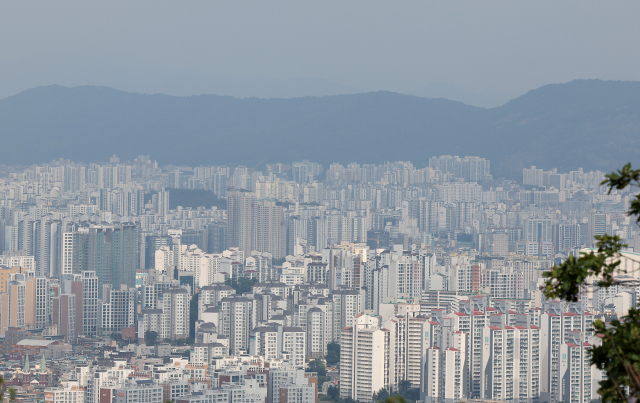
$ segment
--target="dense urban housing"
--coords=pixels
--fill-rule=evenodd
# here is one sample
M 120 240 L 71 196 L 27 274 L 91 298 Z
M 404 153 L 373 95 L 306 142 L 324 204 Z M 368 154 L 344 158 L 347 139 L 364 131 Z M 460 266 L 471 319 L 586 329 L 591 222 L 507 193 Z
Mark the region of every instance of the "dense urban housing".
M 593 320 L 624 317 L 639 301 L 638 287 L 584 285 L 578 302 L 547 300 L 542 293 L 543 272 L 593 246 L 594 235 L 618 235 L 628 244 L 619 261 L 633 278 L 640 267 L 640 230 L 626 212 L 633 193 L 603 188 L 603 172 L 543 170 L 534 166 L 523 169 L 521 181 L 494 178 L 489 160 L 478 156 L 442 156 L 430 157 L 425 167 L 407 161 L 323 166 L 310 160 L 268 164 L 261 170 L 238 166 L 160 166 L 147 155 L 125 162 L 114 155 L 108 163 L 77 163 L 63 159 L 33 166 L 0 166 L 0 330 L 4 384 L 16 389 L 21 399 L 51 403 L 264 403 L 368 402 L 380 400 L 394 390 L 425 403 L 452 403 L 470 400 L 522 403 L 590 403 L 597 398 L 598 382 L 607 375 L 590 364 L 590 349 L 600 341 L 591 331 Z

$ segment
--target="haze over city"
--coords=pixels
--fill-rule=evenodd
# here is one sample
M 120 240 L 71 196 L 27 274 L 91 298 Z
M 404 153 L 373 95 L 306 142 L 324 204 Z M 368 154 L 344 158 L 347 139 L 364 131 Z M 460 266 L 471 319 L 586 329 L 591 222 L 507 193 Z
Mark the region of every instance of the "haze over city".
M 282 97 L 352 93 L 384 90 L 424 96 L 443 97 L 481 106 L 496 106 L 545 84 L 569 82 L 574 79 L 639 80 L 640 30 L 635 20 L 640 8 L 636 2 L 556 1 L 522 2 L 493 1 L 473 2 L 430 2 L 340 1 L 306 2 L 286 1 L 256 2 L 227 1 L 178 3 L 165 1 L 57 2 L 34 1 L 6 3 L 0 16 L 1 57 L 0 74 L 6 78 L 0 84 L 0 99 L 39 85 L 103 85 L 126 91 L 180 95 L 212 94 L 237 96 Z
M 640 305 L 640 145 L 640 4 L 636 2 L 553 1 L 519 2 L 250 1 L 118 2 L 14 2 L 0 5 L 0 398 L 3 403 L 604 403 L 636 401 L 640 394 L 639 357 Z

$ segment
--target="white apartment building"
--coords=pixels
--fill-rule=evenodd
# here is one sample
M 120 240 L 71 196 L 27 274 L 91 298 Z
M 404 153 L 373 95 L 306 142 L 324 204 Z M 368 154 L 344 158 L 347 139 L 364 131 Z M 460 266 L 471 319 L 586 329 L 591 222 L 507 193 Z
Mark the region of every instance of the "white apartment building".
M 324 357 L 327 353 L 327 345 L 334 340 L 332 329 L 333 313 L 333 306 L 331 303 L 327 304 L 320 303 L 300 314 L 300 322 L 305 324 L 304 329 L 306 333 L 306 341 L 307 351 L 306 353 L 308 358 L 319 358 Z M 306 313 L 305 317 L 301 316 Z M 304 307 L 310 307 L 308 305 Z
M 170 338 L 170 339 L 189 338 L 190 334 L 190 306 L 191 296 L 186 289 L 176 287 L 164 290 L 162 294 L 162 306 L 163 324 L 159 335 L 161 339 Z
M 364 314 L 359 314 L 353 319 L 352 326 L 345 327 L 341 333 L 340 382 L 340 398 L 350 398 L 361 401 L 370 401 L 375 393 L 384 388 L 389 388 L 389 339 L 390 331 L 380 328 L 379 322 L 377 318 Z
M 250 268 L 252 268 L 258 272 L 258 281 L 260 282 L 273 281 L 277 280 L 277 272 L 274 267 L 272 263 L 273 257 L 271 253 L 265 252 L 252 251 L 250 257 L 245 258 L 245 265 Z
M 591 376 L 592 370 L 590 360 L 590 354 L 589 350 L 591 346 L 588 342 L 580 341 L 584 338 L 578 331 L 572 341 L 562 344 L 559 351 L 559 392 L 558 401 L 570 403 L 589 403 L 592 398 L 592 381 Z
M 154 266 L 155 270 L 161 273 L 170 273 L 175 264 L 174 250 L 168 246 L 163 246 L 155 252 L 155 259 Z
M 279 333 L 277 327 L 257 327 L 250 332 L 250 342 L 249 355 L 258 355 L 263 356 L 267 360 L 272 360 L 277 359 L 280 354 L 280 350 L 282 341 L 279 337 Z M 280 338 L 283 336 L 280 333 Z
M 98 289 L 99 283 L 99 279 L 94 271 L 81 271 L 82 291 L 82 335 L 87 336 L 94 336 L 98 335 L 99 327 L 99 316 L 98 297 L 99 293 Z
M 27 283 L 27 287 L 35 287 L 35 293 L 33 294 L 35 299 L 35 326 L 41 328 L 48 326 L 50 323 L 51 303 L 50 286 L 50 279 L 43 277 L 37 277 L 31 280 L 31 284 Z
M 306 372 L 300 368 L 296 368 L 286 363 L 283 367 L 274 369 L 269 371 L 269 393 L 267 403 L 317 403 L 317 374 Z
M 158 301 L 162 299 L 162 295 L 163 291 L 177 284 L 177 282 L 155 282 L 154 284 L 148 285 L 142 285 L 141 290 L 142 295 L 141 308 L 144 309 L 158 309 Z
M 138 321 L 137 336 L 140 341 L 144 339 L 147 331 L 156 332 L 160 337 L 163 327 L 164 322 L 163 309 L 152 309 L 142 309 L 140 314 L 138 317 Z
M 472 263 L 469 256 L 452 256 L 450 259 L 450 263 L 446 266 L 445 271 L 448 275 L 449 279 L 448 286 L 448 290 L 469 293 L 478 291 L 480 286 L 481 274 L 484 268 L 484 264 L 480 263 Z
M 190 363 L 205 364 L 209 364 L 212 357 L 224 357 L 228 355 L 229 348 L 226 344 L 218 343 L 196 343 L 193 348 L 193 352 L 190 358 Z
M 289 296 L 291 288 L 288 284 L 278 281 L 271 281 L 267 282 L 261 282 L 257 283 L 252 287 L 252 291 L 257 294 L 270 293 L 278 296 L 282 298 L 286 298 Z
M 328 264 L 326 263 L 314 261 L 306 265 L 306 282 L 311 283 L 318 283 L 327 285 L 329 278 Z
M 485 270 L 482 275 L 482 285 L 487 292 L 494 298 L 507 299 L 524 299 L 524 277 L 523 273 L 515 272 L 507 272 L 502 269 L 492 269 L 490 270 Z
M 334 307 L 333 315 L 334 323 L 334 335 L 338 335 L 343 328 L 352 324 L 355 316 L 363 312 L 364 312 L 364 290 L 335 290 L 331 295 Z
M 296 367 L 304 368 L 305 364 L 305 354 L 306 350 L 305 346 L 306 336 L 304 330 L 298 327 L 287 327 L 277 324 L 272 326 L 257 327 L 250 332 L 249 355 L 263 356 L 267 360 L 274 360 L 284 358 Z
M 30 255 L 24 255 L 16 253 L 8 253 L 4 255 L 0 255 L 0 265 L 11 267 L 21 267 L 22 269 L 26 269 L 30 271 L 35 271 L 36 267 L 35 260 L 34 256 Z
M 514 345 L 514 329 L 510 327 L 501 328 L 494 326 L 485 326 L 483 330 L 482 357 L 482 371 L 481 378 L 484 382 L 481 383 L 481 395 L 483 399 L 505 401 L 513 401 L 514 365 L 513 358 L 515 346 Z
M 424 332 L 427 331 L 427 319 L 424 317 L 411 317 L 413 316 L 410 312 L 409 315 L 399 316 L 394 316 L 382 322 L 382 327 L 389 331 L 389 383 L 392 388 L 397 388 L 400 382 L 404 380 L 409 380 L 414 388 L 420 387 L 421 381 L 421 369 L 424 355 L 427 349 L 432 346 L 427 344 L 428 338 L 424 338 Z
M 87 376 L 87 385 L 85 393 L 85 403 L 100 403 L 100 390 L 103 388 L 116 388 L 124 386 L 125 382 L 134 371 L 129 368 L 110 368 L 106 369 L 96 369 Z
M 239 354 L 242 352 L 246 353 L 249 349 L 249 343 L 250 331 L 255 327 L 256 321 L 255 302 L 252 298 L 237 296 L 229 296 L 221 299 L 222 325 L 222 329 L 218 329 L 219 333 L 229 337 L 230 347 L 232 354 Z
M 200 291 L 200 295 L 198 300 L 199 318 L 200 319 L 201 312 L 202 314 L 208 305 L 218 306 L 223 298 L 229 297 L 237 292 L 232 288 L 232 287 L 222 283 L 213 283 L 206 286 L 202 287 Z
M 446 349 L 442 349 L 436 346 L 427 349 L 424 369 L 423 373 L 424 377 L 423 398 L 425 403 L 452 403 L 459 402 L 464 395 L 464 370 L 465 356 L 464 351 L 451 347 Z
M 402 245 L 395 245 L 395 249 L 391 254 L 389 264 L 389 297 L 397 298 L 404 297 L 415 297 L 421 295 L 423 281 L 421 265 L 416 256 L 402 250 Z
M 532 324 L 532 326 L 514 326 L 514 363 L 513 368 L 514 372 L 513 399 L 514 403 L 535 403 L 539 401 L 540 389 L 540 328 Z
M 61 267 L 62 275 L 68 275 L 77 273 L 80 265 L 79 258 L 80 253 L 79 234 L 77 231 L 64 231 L 61 236 L 60 267 Z
M 129 288 L 122 283 L 119 290 L 112 289 L 110 284 L 103 285 L 103 297 L 106 301 L 101 305 L 100 326 L 102 334 L 120 333 L 122 329 L 134 326 L 136 321 L 136 313 L 137 291 L 135 288 Z
M 180 397 L 176 399 L 176 403 L 231 403 L 230 390 L 223 390 L 215 389 L 217 390 L 208 389 L 210 390 L 196 391 L 187 395 Z
M 62 381 L 60 387 L 52 388 L 45 388 L 45 403 L 85 403 L 85 390 L 79 385 L 78 381 Z
M 162 403 L 163 399 L 163 390 L 161 386 L 153 382 L 153 380 L 134 380 L 126 383 L 126 386 L 114 389 L 115 398 L 112 402 L 116 403 Z
M 564 303 L 558 303 L 552 302 L 547 310 L 540 317 L 540 401 L 547 401 L 550 403 L 556 403 L 560 401 L 560 396 L 562 392 L 559 373 L 560 369 L 560 349 L 563 344 L 569 341 L 574 342 L 573 336 L 574 332 L 585 332 L 582 342 L 574 344 L 581 345 L 586 340 L 589 335 L 587 331 L 593 321 L 591 313 L 583 312 L 579 314 L 575 312 L 564 312 Z
M 290 362 L 295 366 L 299 368 L 305 368 L 306 340 L 306 334 L 300 327 L 283 327 L 283 334 L 282 357 L 283 358 Z
M 477 310 L 473 306 L 470 311 L 466 306 L 466 312 L 458 312 L 448 316 L 445 320 L 449 318 L 450 325 L 453 330 L 463 332 L 468 335 L 466 343 L 466 351 L 468 351 L 467 364 L 469 371 L 466 381 L 465 390 L 465 396 L 473 398 L 480 398 L 481 394 L 482 374 L 482 360 L 481 362 L 482 350 L 483 330 L 488 320 L 484 312 Z
M 213 283 L 215 279 L 215 274 L 218 274 L 220 269 L 220 261 L 221 255 L 217 254 L 209 254 L 205 253 L 194 245 L 182 245 L 179 257 L 180 263 L 180 270 L 187 271 L 191 271 L 195 273 L 195 282 L 198 287 L 202 287 L 207 286 Z
M 263 403 L 266 401 L 268 393 L 268 389 L 267 385 L 260 382 L 256 379 L 245 379 L 243 383 L 231 383 L 223 385 L 223 390 L 228 390 L 231 397 L 231 402 L 256 403 Z

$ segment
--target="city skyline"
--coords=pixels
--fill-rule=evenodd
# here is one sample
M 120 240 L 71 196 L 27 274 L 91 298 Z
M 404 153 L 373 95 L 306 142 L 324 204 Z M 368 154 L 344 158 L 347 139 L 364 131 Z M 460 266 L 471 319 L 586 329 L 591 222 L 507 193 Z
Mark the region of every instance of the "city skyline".
M 33 0 L 0 6 L 0 396 L 4 403 L 598 403 L 635 402 L 640 396 L 640 176 L 640 46 L 639 3 L 632 1 L 443 2 L 366 0 L 307 2 L 286 0 L 177 2 L 154 0 L 94 2 Z
M 21 167 L 4 165 L 0 173 L 0 330 L 9 351 L 29 351 L 33 360 L 60 352 L 72 357 L 77 345 L 107 342 L 138 351 L 120 364 L 70 365 L 74 370 L 51 380 L 49 369 L 32 370 L 26 354 L 8 354 L 8 362 L 19 361 L 22 368 L 11 380 L 20 388 L 36 380 L 51 403 L 95 402 L 95 390 L 133 400 L 149 392 L 149 401 L 199 402 L 203 396 L 232 403 L 239 392 L 257 403 L 277 403 L 290 393 L 302 403 L 317 403 L 319 393 L 336 400 L 379 401 L 384 391 L 399 390 L 412 400 L 434 403 L 458 402 L 468 398 L 521 403 L 592 402 L 604 373 L 589 364 L 590 349 L 599 342 L 589 328 L 595 319 L 625 316 L 638 302 L 637 288 L 585 286 L 577 303 L 545 299 L 541 287 L 548 269 L 593 248 L 594 235 L 618 235 L 629 245 L 618 258 L 633 282 L 640 273 L 640 230 L 625 212 L 634 193 L 602 187 L 603 171 L 522 168 L 519 181 L 493 175 L 491 160 L 479 156 L 431 155 L 425 168 L 407 161 L 324 166 L 311 160 L 284 162 L 265 161 L 255 167 L 160 165 L 148 155 L 124 162 L 114 155 L 105 163 L 78 163 L 61 159 L 44 164 Z M 175 378 L 164 379 L 164 356 L 172 362 Z M 146 374 L 130 375 L 135 359 L 145 363 Z M 64 357 L 44 364 L 57 372 Z M 186 358 L 170 357 L 169 349 L 180 349 Z M 243 374 L 243 380 L 225 381 L 230 374 Z M 262 370 L 246 368 L 246 360 L 253 362 Z

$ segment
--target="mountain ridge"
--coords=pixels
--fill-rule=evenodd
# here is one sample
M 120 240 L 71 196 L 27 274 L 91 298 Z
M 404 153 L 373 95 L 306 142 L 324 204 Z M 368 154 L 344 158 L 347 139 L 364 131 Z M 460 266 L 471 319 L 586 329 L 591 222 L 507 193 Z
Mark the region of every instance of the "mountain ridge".
M 219 164 L 252 166 L 263 159 L 272 162 L 289 162 L 306 158 L 326 166 L 333 162 L 381 163 L 392 160 L 410 160 L 417 166 L 427 166 L 429 157 L 436 155 L 475 155 L 491 159 L 494 176 L 520 178 L 522 167 L 533 165 L 565 171 L 577 168 L 611 170 L 640 157 L 640 82 L 575 80 L 565 84 L 552 84 L 533 90 L 498 107 L 487 109 L 438 98 L 428 98 L 383 91 L 365 93 L 294 98 L 238 98 L 214 95 L 175 96 L 124 92 L 107 87 L 84 86 L 71 88 L 60 86 L 37 87 L 0 100 L 0 136 L 3 146 L 0 152 L 0 163 L 25 165 L 63 158 L 86 161 L 103 161 L 113 154 L 129 160 L 140 154 L 148 154 L 160 162 L 191 165 Z

